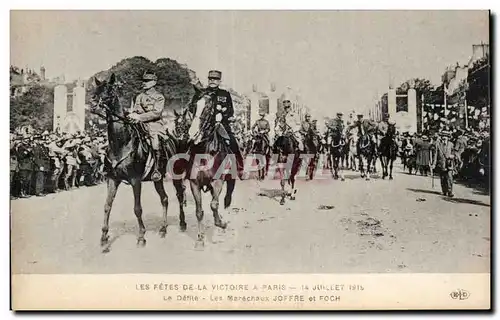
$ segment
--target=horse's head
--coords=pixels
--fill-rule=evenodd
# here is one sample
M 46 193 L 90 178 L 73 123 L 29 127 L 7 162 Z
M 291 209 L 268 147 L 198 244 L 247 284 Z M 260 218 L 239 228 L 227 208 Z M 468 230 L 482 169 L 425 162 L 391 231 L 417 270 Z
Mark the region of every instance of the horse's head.
M 109 79 L 101 81 L 94 77 L 94 83 L 95 89 L 90 101 L 91 112 L 95 112 L 99 109 L 103 108 L 107 111 L 111 111 L 117 105 L 118 97 L 115 73 L 112 73 Z

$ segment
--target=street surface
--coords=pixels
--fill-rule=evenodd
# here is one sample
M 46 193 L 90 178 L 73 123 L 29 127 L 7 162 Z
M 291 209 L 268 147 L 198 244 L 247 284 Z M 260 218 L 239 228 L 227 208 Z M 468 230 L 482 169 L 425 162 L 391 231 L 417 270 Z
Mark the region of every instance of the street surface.
M 165 182 L 170 201 L 167 238 L 161 239 L 158 234 L 162 219 L 161 205 L 152 183 L 143 184 L 143 216 L 146 227 L 146 248 L 137 248 L 136 241 L 138 226 L 133 210 L 133 198 L 130 186 L 121 185 L 114 203 L 110 220 L 111 252 L 101 253 L 100 240 L 106 184 L 38 197 L 11 201 L 12 233 L 12 273 L 174 273 L 197 274 L 230 273 L 371 273 L 400 272 L 411 273 L 490 272 L 490 196 L 474 189 L 455 184 L 454 188 L 455 198 L 449 199 L 440 195 L 439 179 L 435 178 L 435 186 L 432 190 L 430 177 L 412 176 L 402 173 L 399 164 L 394 168 L 394 181 L 383 180 L 375 176 L 370 182 L 360 178 L 359 172 L 345 171 L 346 181 L 327 179 L 298 182 L 297 198 L 280 207 L 278 195 L 280 188 L 278 180 L 246 180 L 237 182 L 232 208 L 222 215 L 230 224 L 224 233 L 214 228 L 209 194 L 204 195 L 205 224 L 207 228 L 207 237 L 204 251 L 197 251 L 194 246 L 197 230 L 194 202 L 188 185 L 186 215 L 188 230 L 184 233 L 180 232 L 178 224 L 178 202 L 171 182 Z

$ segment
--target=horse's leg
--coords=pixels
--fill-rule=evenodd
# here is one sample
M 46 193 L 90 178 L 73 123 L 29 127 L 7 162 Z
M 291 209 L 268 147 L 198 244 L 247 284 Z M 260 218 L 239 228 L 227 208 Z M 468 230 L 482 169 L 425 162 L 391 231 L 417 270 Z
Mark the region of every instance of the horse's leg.
M 195 245 L 195 248 L 200 248 L 204 246 L 204 237 L 203 222 L 203 218 L 204 214 L 202 208 L 202 196 L 200 188 L 197 184 L 196 181 L 190 180 L 190 185 L 194 200 L 195 200 L 196 211 L 196 215 L 198 224 L 198 230 L 197 241 Z
M 362 155 L 359 155 L 359 163 L 358 168 L 361 174 L 362 179 L 363 178 L 365 177 L 364 170 L 363 158 Z
M 142 217 L 141 195 L 142 185 L 142 181 L 138 179 L 131 180 L 131 185 L 133 190 L 134 198 L 134 212 L 138 221 L 139 227 L 139 231 L 137 241 L 137 246 L 144 247 L 146 243 L 144 236 L 146 231 Z
M 185 220 L 184 204 L 186 200 L 184 181 L 185 180 L 179 179 L 175 179 L 174 181 L 173 179 L 173 184 L 176 190 L 176 194 L 179 204 L 179 224 L 181 232 L 182 232 L 186 231 L 187 227 Z
M 367 157 L 367 161 L 366 176 L 366 180 L 369 181 L 370 179 L 371 168 L 373 160 L 369 157 Z
M 390 166 L 389 171 L 390 169 L 389 179 L 392 180 L 393 180 L 392 172 L 393 170 L 393 165 L 394 159 L 390 159 L 389 162 L 390 160 Z
M 154 184 L 155 188 L 160 198 L 161 203 L 163 211 L 163 224 L 160 229 L 159 233 L 161 238 L 164 238 L 167 232 L 167 228 L 168 224 L 167 222 L 168 208 L 168 196 L 164 188 L 163 181 L 161 180 L 154 182 Z
M 226 181 L 226 194 L 224 200 L 224 209 L 226 209 L 231 205 L 232 199 L 232 195 L 235 188 L 236 181 L 235 179 L 231 179 L 231 180 Z
M 107 246 L 108 244 L 109 238 L 108 234 L 109 230 L 109 220 L 113 202 L 115 198 L 118 188 L 121 182 L 120 180 L 115 180 L 108 177 L 107 186 L 107 196 L 104 208 L 104 220 L 102 228 L 101 242 L 101 246 Z
M 282 191 L 282 197 L 281 195 L 280 205 L 284 205 L 285 203 L 285 198 L 287 194 L 286 191 L 286 189 L 287 181 L 285 180 L 284 173 L 281 171 L 285 169 L 281 169 L 279 170 L 280 174 L 280 183 Z
M 210 206 L 212 210 L 214 219 L 214 222 L 215 226 L 220 227 L 218 228 L 224 229 L 227 227 L 227 223 L 223 221 L 219 213 L 219 198 L 224 184 L 224 180 L 219 179 L 212 182 L 212 186 L 211 190 L 212 200 Z

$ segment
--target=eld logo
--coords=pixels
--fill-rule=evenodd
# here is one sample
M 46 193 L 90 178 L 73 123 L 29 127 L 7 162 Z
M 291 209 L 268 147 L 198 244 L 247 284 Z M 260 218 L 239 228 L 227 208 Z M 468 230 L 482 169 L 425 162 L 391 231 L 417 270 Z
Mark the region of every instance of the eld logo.
M 467 291 L 462 289 L 458 289 L 458 290 L 451 292 L 450 295 L 452 299 L 466 300 L 467 299 L 470 297 L 470 293 Z

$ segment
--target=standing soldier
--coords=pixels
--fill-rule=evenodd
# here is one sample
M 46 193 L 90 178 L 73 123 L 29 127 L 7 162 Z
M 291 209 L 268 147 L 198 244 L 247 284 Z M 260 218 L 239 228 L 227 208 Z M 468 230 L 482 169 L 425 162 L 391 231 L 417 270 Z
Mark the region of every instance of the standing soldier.
M 144 123 L 147 130 L 151 138 L 151 144 L 154 151 L 154 157 L 155 159 L 153 172 L 150 178 L 154 181 L 160 181 L 162 178 L 159 168 L 159 162 L 161 158 L 161 152 L 159 139 L 159 135 L 163 133 L 165 129 L 162 120 L 162 112 L 164 108 L 165 100 L 164 96 L 155 89 L 157 82 L 157 77 L 155 74 L 145 73 L 143 76 L 143 92 L 137 96 L 128 116 L 131 121 L 140 122 Z
M 434 148 L 432 165 L 434 169 L 436 169 L 440 176 L 441 182 L 441 186 L 443 194 L 450 197 L 454 197 L 453 190 L 453 173 L 454 169 L 453 160 L 453 144 L 448 140 L 451 136 L 450 132 L 446 131 L 443 131 L 440 138 L 436 142 Z
M 266 113 L 264 111 L 260 111 L 259 113 L 260 119 L 258 119 L 255 123 L 252 128 L 252 132 L 260 134 L 263 138 L 268 147 L 270 144 L 269 138 L 270 126 L 269 122 L 265 117 Z
M 18 148 L 19 171 L 20 189 L 20 197 L 23 198 L 29 197 L 32 178 L 33 166 L 33 158 L 32 149 L 31 145 L 29 141 L 24 140 Z M 25 135 L 24 139 L 28 138 Z
M 41 196 L 45 195 L 44 189 L 45 185 L 45 174 L 49 169 L 49 165 L 47 162 L 48 155 L 45 149 L 44 141 L 37 139 L 33 148 L 34 171 L 35 175 L 35 196 Z

